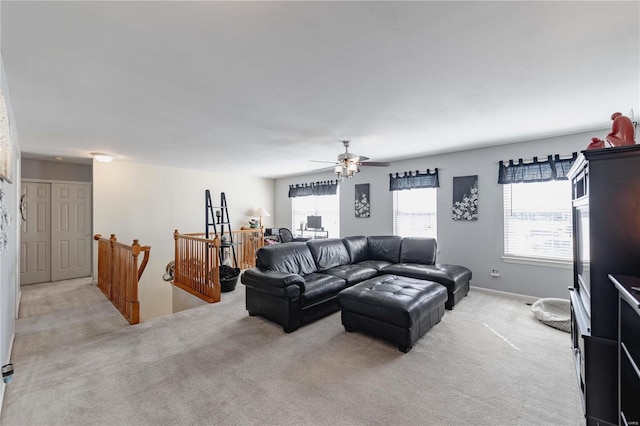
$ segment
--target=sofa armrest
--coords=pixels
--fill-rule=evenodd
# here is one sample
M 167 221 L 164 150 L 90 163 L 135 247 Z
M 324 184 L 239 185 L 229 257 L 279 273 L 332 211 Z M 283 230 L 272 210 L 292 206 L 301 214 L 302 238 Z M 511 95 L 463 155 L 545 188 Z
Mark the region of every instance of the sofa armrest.
M 303 277 L 298 274 L 265 270 L 261 270 L 257 268 L 247 269 L 242 275 L 241 280 L 242 284 L 260 291 L 276 296 L 281 296 L 291 300 L 297 299 L 301 293 L 305 291 L 305 281 Z

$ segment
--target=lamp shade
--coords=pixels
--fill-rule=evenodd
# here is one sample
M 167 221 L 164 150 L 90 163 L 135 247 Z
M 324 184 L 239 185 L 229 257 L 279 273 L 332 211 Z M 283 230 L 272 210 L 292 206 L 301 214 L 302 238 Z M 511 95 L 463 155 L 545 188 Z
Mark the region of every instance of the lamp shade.
M 272 216 L 270 214 L 265 208 L 261 207 L 255 210 L 254 215 L 256 217 L 268 217 Z

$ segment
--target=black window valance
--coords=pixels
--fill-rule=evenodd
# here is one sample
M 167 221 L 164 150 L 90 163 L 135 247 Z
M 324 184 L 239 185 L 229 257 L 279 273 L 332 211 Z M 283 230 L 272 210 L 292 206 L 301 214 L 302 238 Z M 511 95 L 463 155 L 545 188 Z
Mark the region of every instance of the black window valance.
M 428 169 L 423 174 L 418 171 L 412 172 L 405 172 L 401 175 L 398 173 L 390 174 L 390 191 L 411 189 L 418 188 L 434 188 L 439 187 L 438 169 L 437 168 L 432 172 Z
M 498 184 L 505 184 L 531 182 L 543 182 L 557 180 L 566 180 L 568 171 L 577 157 L 577 153 L 573 152 L 571 158 L 561 159 L 559 154 L 548 156 L 546 161 L 539 161 L 537 157 L 534 157 L 532 162 L 526 163 L 520 158 L 515 164 L 513 160 L 509 160 L 507 164 L 502 161 L 499 162 L 499 169 Z
M 335 195 L 337 192 L 338 181 L 324 181 L 322 182 L 309 183 L 290 185 L 288 197 L 290 198 L 315 195 L 317 196 L 326 195 Z

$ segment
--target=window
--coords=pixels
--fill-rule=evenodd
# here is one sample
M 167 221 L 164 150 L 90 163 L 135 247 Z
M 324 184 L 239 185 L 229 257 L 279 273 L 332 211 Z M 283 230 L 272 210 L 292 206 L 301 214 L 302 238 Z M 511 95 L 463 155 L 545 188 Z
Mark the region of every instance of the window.
M 507 184 L 503 185 L 504 203 L 504 255 L 508 257 L 523 257 L 561 261 L 572 261 L 573 256 L 571 206 L 571 189 L 569 180 L 558 180 L 545 182 Z
M 436 188 L 417 188 L 419 189 L 401 190 L 393 191 L 393 234 L 404 237 L 428 237 L 437 238 L 437 195 Z
M 328 232 L 328 237 L 337 239 L 340 235 L 339 218 L 339 193 L 334 195 L 310 196 L 306 196 L 291 198 L 292 208 L 292 224 L 291 229 L 294 234 L 302 228 L 306 227 L 307 216 L 321 216 L 322 227 Z M 305 234 L 304 237 L 311 237 L 312 235 Z

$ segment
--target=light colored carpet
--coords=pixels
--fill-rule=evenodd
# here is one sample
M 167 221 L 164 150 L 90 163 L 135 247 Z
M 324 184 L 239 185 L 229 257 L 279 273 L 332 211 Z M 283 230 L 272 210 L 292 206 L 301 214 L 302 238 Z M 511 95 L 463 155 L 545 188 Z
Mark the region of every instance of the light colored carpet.
M 159 318 L 131 327 L 94 285 L 73 281 L 24 287 L 13 353 L 16 374 L 7 389 L 1 420 L 4 425 L 81 425 L 262 424 L 284 425 L 305 424 L 384 425 L 577 425 L 584 424 L 568 335 L 538 322 L 524 301 L 472 291 L 405 355 L 388 343 L 357 333 L 346 333 L 340 323 L 339 312 L 286 335 L 279 326 L 258 317 L 249 317 L 244 308 L 244 286 L 239 285 L 234 293 L 223 293 L 222 302 Z

